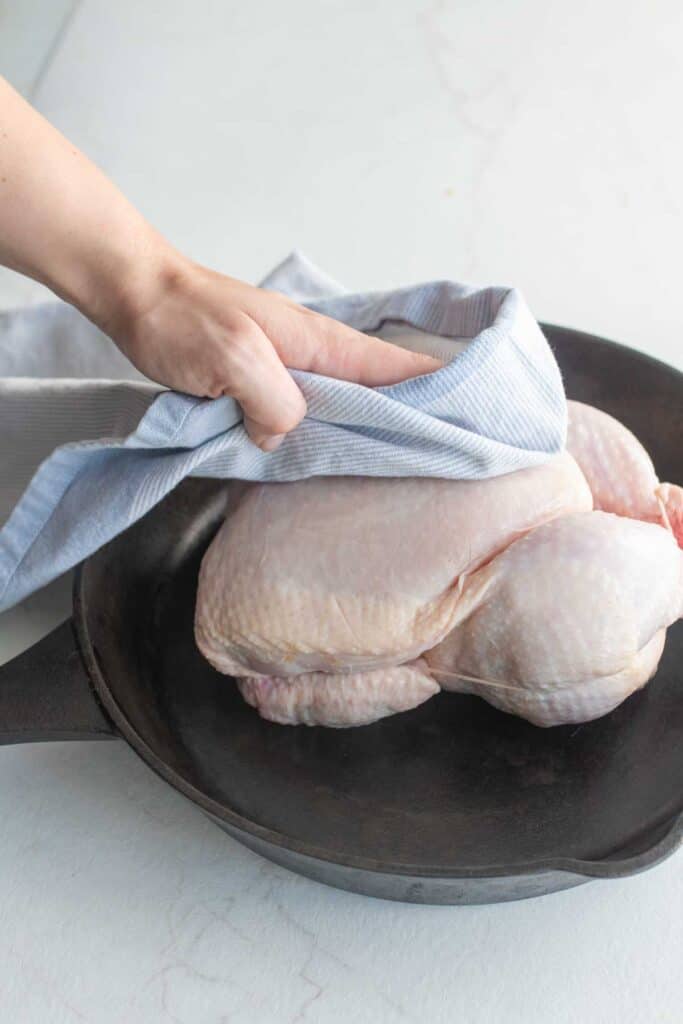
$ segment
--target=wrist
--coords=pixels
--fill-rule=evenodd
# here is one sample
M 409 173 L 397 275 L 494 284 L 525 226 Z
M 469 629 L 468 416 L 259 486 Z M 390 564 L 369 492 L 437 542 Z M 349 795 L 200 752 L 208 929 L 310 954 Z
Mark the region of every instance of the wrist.
M 124 349 L 135 335 L 135 325 L 171 291 L 176 290 L 190 271 L 191 263 L 171 246 L 162 236 L 150 229 L 128 246 L 124 254 L 111 254 L 96 267 L 74 303 L 80 311 Z

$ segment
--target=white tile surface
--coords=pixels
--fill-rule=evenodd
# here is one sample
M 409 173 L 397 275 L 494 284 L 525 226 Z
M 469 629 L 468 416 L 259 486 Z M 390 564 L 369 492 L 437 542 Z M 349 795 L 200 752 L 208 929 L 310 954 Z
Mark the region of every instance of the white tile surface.
M 358 0 L 235 3 L 84 0 L 36 95 L 41 108 L 103 166 L 162 229 L 197 258 L 254 280 L 295 244 L 350 286 L 382 286 L 441 276 L 521 286 L 538 316 L 614 337 L 683 366 L 679 296 L 683 140 L 678 130 L 683 10 L 678 3 L 656 0 L 648 5 L 530 0 L 476 3 Z M 261 1024 L 410 1021 L 525 1024 L 673 1024 L 680 1019 L 683 887 L 680 855 L 638 878 L 589 886 L 530 903 L 466 909 L 403 907 L 328 890 L 271 866 L 229 840 L 147 771 L 121 743 L 0 749 L 0 995 L 4 1018 L 28 1023 Z M 59 619 L 69 606 L 66 583 L 0 619 L 0 654 L 7 657 Z
M 51 59 L 63 35 L 67 31 L 70 18 L 75 11 L 79 0 L 0 0 L 0 75 L 8 79 L 17 90 L 30 99 L 37 84 L 50 67 Z M 30 304 L 46 297 L 47 291 L 31 281 L 0 267 L 0 309 Z
M 70 17 L 79 0 L 13 0 L 0 0 L 0 73 L 6 78 L 25 96 L 30 97 L 37 82 L 49 66 L 50 58 L 62 32 L 66 29 Z
M 226 837 L 142 766 L 122 743 L 7 748 L 1 752 L 3 829 L 0 839 L 2 910 L 0 989 L 7 1018 L 39 1024 L 85 1021 L 95 1024 L 152 1024 L 171 1021 L 187 1024 L 278 1024 L 303 1020 L 317 1024 L 397 1022 L 541 1024 L 641 1024 L 646 1020 L 675 1024 L 680 1019 L 681 875 L 678 857 L 635 879 L 587 886 L 540 900 L 478 908 L 433 908 L 392 904 L 331 890 L 267 864 Z
M 40 107 L 102 164 L 158 226 L 198 258 L 254 280 L 295 244 L 350 286 L 383 286 L 439 276 L 518 285 L 539 317 L 578 326 L 660 354 L 682 365 L 679 308 L 679 247 L 683 218 L 678 184 L 683 172 L 683 137 L 676 127 L 683 72 L 677 52 L 683 37 L 683 6 L 668 0 L 624 7 L 618 0 L 465 4 L 414 0 L 302 0 L 285 6 L 265 0 L 244 4 L 195 3 L 191 12 L 181 0 L 149 0 L 145 3 L 85 0 L 37 96 Z

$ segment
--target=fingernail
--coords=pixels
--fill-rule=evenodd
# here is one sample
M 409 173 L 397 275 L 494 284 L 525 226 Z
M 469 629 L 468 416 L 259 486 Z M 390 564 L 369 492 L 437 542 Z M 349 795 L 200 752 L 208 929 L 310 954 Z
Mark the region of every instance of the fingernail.
M 286 434 L 279 434 L 265 437 L 262 441 L 259 442 L 259 447 L 265 452 L 274 452 L 282 443 Z

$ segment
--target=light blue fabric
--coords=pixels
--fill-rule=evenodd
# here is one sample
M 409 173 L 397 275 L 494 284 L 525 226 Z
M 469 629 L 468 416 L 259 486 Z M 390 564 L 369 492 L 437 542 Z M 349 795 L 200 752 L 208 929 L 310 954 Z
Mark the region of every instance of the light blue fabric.
M 121 374 L 120 355 L 70 308 L 57 303 L 0 317 L 0 415 L 4 451 L 0 455 L 0 474 L 7 465 L 38 467 L 0 532 L 0 609 L 7 608 L 74 565 L 140 518 L 180 481 L 190 475 L 281 481 L 320 475 L 429 476 L 470 479 L 494 476 L 541 463 L 565 446 L 566 404 L 558 367 L 540 329 L 517 290 L 497 287 L 479 289 L 448 282 L 436 282 L 379 293 L 347 294 L 295 252 L 263 284 L 288 293 L 324 313 L 369 332 L 396 320 L 438 336 L 471 339 L 464 350 L 438 372 L 388 387 L 372 389 L 300 371 L 291 372 L 307 399 L 308 416 L 275 453 L 264 454 L 247 439 L 238 405 L 233 399 L 201 400 L 155 388 L 131 371 L 127 381 L 75 380 L 74 368 L 95 360 L 99 377 Z M 35 380 L 45 359 L 54 359 L 53 338 L 68 379 Z M 63 442 L 41 464 L 37 463 L 55 443 Z

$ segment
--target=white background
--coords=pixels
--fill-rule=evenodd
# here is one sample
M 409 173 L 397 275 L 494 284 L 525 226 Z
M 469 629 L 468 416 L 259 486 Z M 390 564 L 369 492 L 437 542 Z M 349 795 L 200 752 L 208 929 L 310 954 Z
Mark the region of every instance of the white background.
M 602 333 L 683 367 L 680 299 L 683 156 L 679 103 L 683 90 L 683 9 L 677 0 L 632 4 L 617 0 L 436 0 L 242 0 L 108 0 L 0 0 L 0 69 L 104 169 L 176 245 L 219 269 L 255 281 L 295 245 L 349 287 L 385 287 L 438 277 L 518 286 L 539 318 Z M 468 1024 L 636 1024 L 679 1021 L 683 991 L 683 864 L 680 853 L 647 874 L 523 903 L 474 908 L 435 908 L 395 905 L 330 890 L 274 867 L 233 843 L 151 774 L 122 743 L 38 746 L 0 750 L 0 1000 L 2 1020 L 39 1023 L 230 1024 L 461 1022 Z M 19 650 L 68 613 L 68 583 L 61 582 L 0 619 L 0 661 Z M 0 308 L 36 301 L 45 293 L 32 283 L 5 272 L 0 277 Z

